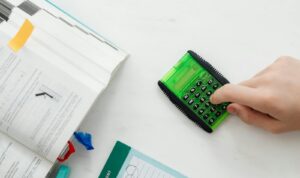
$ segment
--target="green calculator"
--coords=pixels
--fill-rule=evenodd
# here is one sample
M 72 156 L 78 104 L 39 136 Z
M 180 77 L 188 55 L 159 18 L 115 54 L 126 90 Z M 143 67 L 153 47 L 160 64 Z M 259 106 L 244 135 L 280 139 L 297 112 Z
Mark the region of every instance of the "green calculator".
M 217 105 L 213 105 L 210 101 L 210 97 L 214 92 L 216 90 L 229 82 L 226 78 L 221 75 L 215 68 L 201 57 L 192 51 L 188 51 L 158 83 L 159 86 L 163 91 L 176 106 L 190 119 L 205 130 L 210 133 L 214 131 L 225 119 L 229 114 L 226 110 L 229 103 L 224 103 Z

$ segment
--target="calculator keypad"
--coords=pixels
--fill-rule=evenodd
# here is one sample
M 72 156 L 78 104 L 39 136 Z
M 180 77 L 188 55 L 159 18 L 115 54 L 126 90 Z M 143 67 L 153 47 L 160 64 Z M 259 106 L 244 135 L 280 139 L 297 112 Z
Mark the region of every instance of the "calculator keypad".
M 225 103 L 217 105 L 213 105 L 210 101 L 210 97 L 216 89 L 217 89 L 222 86 L 221 85 L 218 81 L 208 74 L 204 74 L 204 76 L 202 76 L 195 80 L 196 81 L 190 85 L 186 90 L 185 88 L 185 94 L 183 95 L 183 99 L 196 115 L 197 115 L 205 122 L 210 126 L 214 125 L 221 115 L 225 113 L 228 105 L 228 103 Z

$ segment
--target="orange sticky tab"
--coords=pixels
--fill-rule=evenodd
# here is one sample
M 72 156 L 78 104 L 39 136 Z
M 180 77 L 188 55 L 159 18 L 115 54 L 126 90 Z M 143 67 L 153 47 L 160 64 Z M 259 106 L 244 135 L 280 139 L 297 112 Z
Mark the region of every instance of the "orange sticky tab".
M 34 27 L 30 21 L 26 19 L 22 26 L 19 30 L 17 34 L 11 39 L 8 45 L 14 52 L 18 52 L 24 45 L 30 36 L 33 31 Z

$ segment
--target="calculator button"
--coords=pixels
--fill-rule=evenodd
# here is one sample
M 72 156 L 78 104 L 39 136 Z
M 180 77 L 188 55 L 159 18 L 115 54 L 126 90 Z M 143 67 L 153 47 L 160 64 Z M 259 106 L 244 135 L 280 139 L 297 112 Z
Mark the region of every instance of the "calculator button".
M 196 91 L 195 90 L 197 89 L 193 88 L 189 91 L 192 93 Z
M 207 96 L 211 96 L 212 92 L 210 91 L 209 90 L 206 94 Z
M 206 121 L 209 117 L 206 113 L 203 117 Z
M 193 108 L 195 109 L 199 108 L 199 104 L 195 104 Z
M 213 87 L 213 89 L 217 89 L 218 88 L 218 84 L 214 84 Z
M 227 105 L 223 105 L 222 108 L 224 110 L 228 109 L 227 108 Z
M 213 106 L 210 110 L 211 112 L 215 112 L 216 110 L 215 106 L 214 108 Z
M 208 82 L 209 85 L 213 83 L 213 80 L 210 79 Z
M 211 105 L 208 101 L 206 104 L 205 102 L 205 106 L 208 107 Z
M 214 121 L 214 119 L 209 119 L 209 123 L 212 124 Z
M 202 97 L 201 96 L 200 100 L 202 103 L 206 100 Z
M 184 95 L 183 99 L 186 100 L 189 98 L 189 95 L 185 94 L 187 95 Z
M 202 110 L 201 108 L 198 112 L 199 114 L 203 114 L 204 112 L 203 108 Z
M 222 113 L 218 111 L 216 114 L 216 115 L 218 118 L 221 114 Z
M 201 86 L 202 82 L 200 81 L 199 80 L 196 84 L 197 86 Z
M 194 103 L 194 100 L 192 99 L 190 100 L 189 100 L 188 104 L 190 104 L 190 105 Z
M 203 91 L 207 90 L 206 89 L 206 87 L 204 86 L 200 89 Z
M 200 93 L 196 93 L 195 96 L 197 99 L 200 95 Z

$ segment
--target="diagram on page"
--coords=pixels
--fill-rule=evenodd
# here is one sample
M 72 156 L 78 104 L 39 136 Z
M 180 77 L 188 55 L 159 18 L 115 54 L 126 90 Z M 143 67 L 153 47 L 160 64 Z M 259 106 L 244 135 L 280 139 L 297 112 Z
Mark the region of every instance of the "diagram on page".
M 56 69 L 42 62 L 40 58 L 32 55 L 32 58 L 26 60 L 17 56 L 17 55 L 2 47 L 0 51 L 1 58 L 0 63 L 0 130 L 12 136 L 35 151 L 42 155 L 47 155 L 54 148 L 57 141 L 59 139 L 68 123 L 73 118 L 73 113 L 80 104 L 81 102 L 81 96 L 73 90 L 71 86 L 74 85 L 74 81 L 69 80 L 64 80 L 63 73 L 59 73 Z

